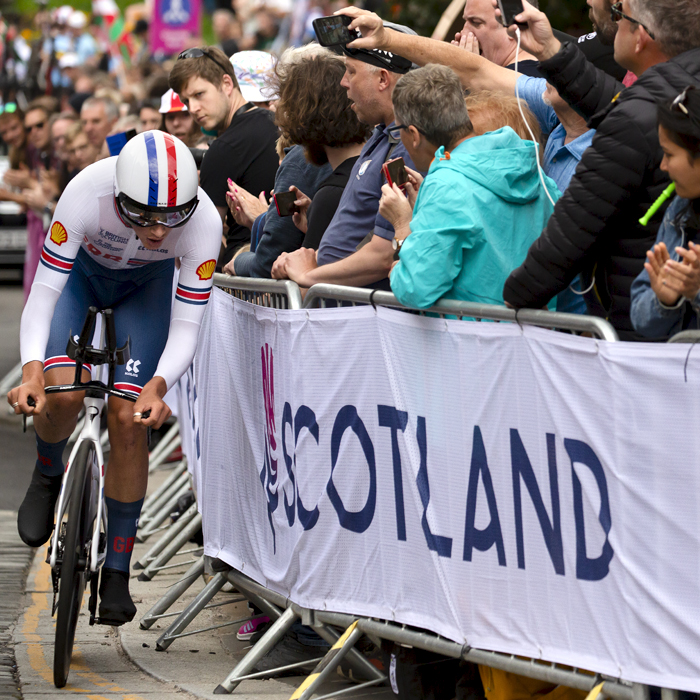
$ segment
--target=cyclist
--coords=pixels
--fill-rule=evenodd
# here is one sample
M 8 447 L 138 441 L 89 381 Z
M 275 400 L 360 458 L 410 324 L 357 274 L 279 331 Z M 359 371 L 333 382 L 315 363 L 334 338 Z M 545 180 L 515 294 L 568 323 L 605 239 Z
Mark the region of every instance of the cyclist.
M 18 514 L 18 530 L 25 544 L 40 546 L 50 539 L 54 524 L 54 510 L 64 470 L 63 452 L 83 403 L 82 392 L 44 394 L 44 385 L 71 384 L 74 376 L 74 362 L 64 354 L 69 333 L 79 331 L 90 305 L 113 309 L 119 347 L 131 337 L 131 360 L 117 369 L 114 387 L 138 397 L 135 403 L 110 396 L 108 404 L 108 424 L 111 448 L 104 482 L 108 516 L 106 561 L 101 576 L 99 618 L 108 624 L 119 625 L 132 620 L 136 611 L 128 590 L 129 563 L 148 478 L 147 426 L 159 427 L 171 413 L 162 398 L 188 367 L 195 353 L 200 325 L 209 296 L 222 233 L 221 218 L 207 194 L 198 187 L 198 173 L 192 155 L 182 141 L 162 131 L 148 131 L 131 138 L 119 155 L 91 164 L 70 182 L 59 201 L 41 255 L 39 268 L 22 316 L 20 340 L 23 367 L 21 385 L 9 391 L 8 400 L 16 412 L 34 416 L 38 456 L 32 480 Z M 180 259 L 179 280 L 172 300 L 174 261 Z M 89 367 L 83 371 L 83 381 L 90 380 Z

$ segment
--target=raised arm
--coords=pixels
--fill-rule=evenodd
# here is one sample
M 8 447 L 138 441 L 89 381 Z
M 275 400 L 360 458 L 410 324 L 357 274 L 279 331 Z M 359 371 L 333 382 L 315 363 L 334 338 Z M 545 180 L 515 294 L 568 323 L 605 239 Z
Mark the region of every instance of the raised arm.
M 353 7 L 347 7 L 335 14 L 344 14 L 353 18 L 350 28 L 359 29 L 364 36 L 348 44 L 349 48 L 381 49 L 397 54 L 421 66 L 430 63 L 437 63 L 452 68 L 456 73 L 465 87 L 472 90 L 485 89 L 500 90 L 513 94 L 518 76 L 515 72 L 497 65 L 480 56 L 448 43 L 414 35 L 404 34 L 384 27 L 381 19 L 378 15 Z

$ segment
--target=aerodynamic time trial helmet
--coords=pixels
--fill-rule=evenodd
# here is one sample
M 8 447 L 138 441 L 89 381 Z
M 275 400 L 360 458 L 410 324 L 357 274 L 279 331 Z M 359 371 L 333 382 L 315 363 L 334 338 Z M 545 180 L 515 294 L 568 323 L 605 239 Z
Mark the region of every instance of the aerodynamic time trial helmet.
M 162 225 L 171 228 L 183 225 L 193 214 L 197 206 L 198 174 L 194 158 L 185 144 L 177 138 L 163 131 L 154 130 L 141 133 L 130 139 L 123 148 L 117 159 L 114 187 L 117 211 L 128 224 L 143 227 Z

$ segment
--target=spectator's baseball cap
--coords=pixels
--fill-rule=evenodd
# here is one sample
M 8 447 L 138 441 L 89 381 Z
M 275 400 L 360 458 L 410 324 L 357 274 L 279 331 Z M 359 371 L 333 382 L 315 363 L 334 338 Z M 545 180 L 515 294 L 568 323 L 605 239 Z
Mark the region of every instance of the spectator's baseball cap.
M 171 89 L 169 89 L 161 98 L 161 102 L 159 110 L 159 113 L 164 114 L 179 112 L 184 112 L 188 111 L 186 106 L 181 101 L 178 94 Z
M 349 57 L 396 73 L 405 74 L 410 70 L 418 67 L 409 60 L 394 53 L 378 49 L 355 49 L 341 44 L 339 47 L 344 55 Z M 383 26 L 385 27 L 405 34 L 416 35 L 415 31 L 406 26 L 397 24 L 387 21 L 383 21 Z
M 235 52 L 230 58 L 242 96 L 248 102 L 265 102 L 277 99 L 277 95 L 267 84 L 266 79 L 273 70 L 276 62 L 275 57 L 266 52 L 254 50 Z

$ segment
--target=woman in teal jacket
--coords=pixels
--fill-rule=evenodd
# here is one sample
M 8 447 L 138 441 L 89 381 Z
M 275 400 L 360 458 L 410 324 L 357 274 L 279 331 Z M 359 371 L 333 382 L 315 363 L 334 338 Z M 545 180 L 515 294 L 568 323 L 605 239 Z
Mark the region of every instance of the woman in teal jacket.
M 462 121 L 455 114 L 460 108 L 454 101 L 445 109 L 451 75 L 441 75 L 450 69 L 438 66 L 427 66 L 401 78 L 395 89 L 393 99 L 402 140 L 418 169 L 427 169 L 434 152 L 427 176 L 420 186 L 410 223 L 410 233 L 400 248 L 400 261 L 393 267 L 390 278 L 392 291 L 404 305 L 419 308 L 431 307 L 440 297 L 483 303 L 503 304 L 502 290 L 509 273 L 522 263 L 532 242 L 539 236 L 553 210 L 553 203 L 560 194 L 553 180 L 538 173 L 536 148 L 532 142 L 521 140 L 509 126 L 478 136 L 464 135 L 464 118 L 469 122 L 465 107 Z M 398 240 L 408 204 L 398 188 L 385 185 L 380 210 L 386 218 L 396 218 Z M 444 120 L 447 111 L 458 138 L 451 138 L 448 123 L 439 131 L 434 131 Z M 461 89 L 457 80 L 458 99 L 463 104 Z

